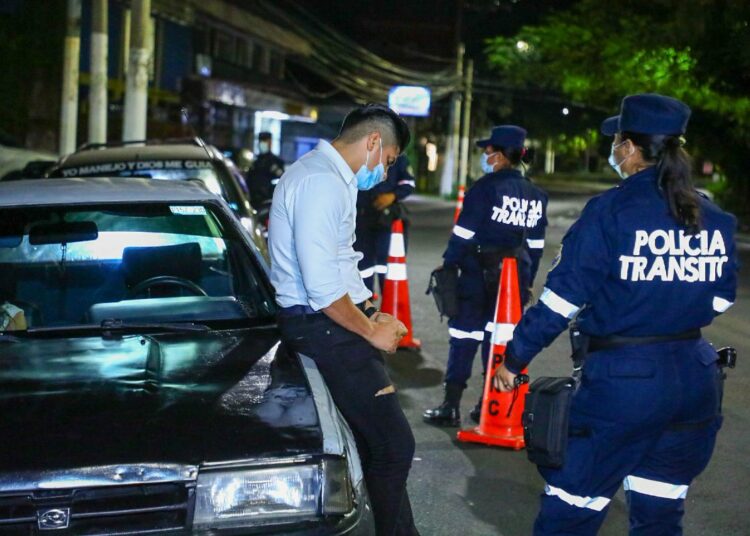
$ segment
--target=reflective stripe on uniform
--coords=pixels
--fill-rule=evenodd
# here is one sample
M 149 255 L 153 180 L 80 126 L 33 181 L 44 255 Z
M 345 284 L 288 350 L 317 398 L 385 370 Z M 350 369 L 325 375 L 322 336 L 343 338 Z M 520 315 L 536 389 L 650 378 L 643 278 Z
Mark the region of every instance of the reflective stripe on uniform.
M 279 178 L 275 178 L 270 181 L 271 183 L 271 185 L 275 186 L 279 183 L 280 179 Z
M 449 328 L 449 333 L 450 337 L 458 339 L 473 339 L 479 341 L 483 341 L 484 337 L 484 332 L 480 331 L 474 331 L 470 332 L 461 330 L 454 328 Z
M 723 313 L 733 305 L 733 303 L 727 300 L 717 296 L 713 298 L 713 310 L 719 313 Z
M 484 330 L 493 333 L 491 340 L 493 344 L 505 344 L 513 339 L 513 332 L 515 328 L 515 325 L 511 323 L 496 323 L 488 322 Z
M 410 185 L 408 186 L 416 187 L 416 185 L 415 181 L 411 180 L 402 180 L 397 183 L 399 186 L 402 185 Z
M 374 268 L 374 272 L 380 274 L 386 274 L 388 269 L 386 265 L 375 265 Z
M 406 264 L 400 263 L 389 263 L 387 269 L 386 279 L 399 281 L 403 281 L 407 279 L 407 275 Z
M 541 296 L 540 301 L 553 311 L 571 320 L 580 309 L 579 307 L 569 302 L 555 293 L 547 287 L 545 287 Z
M 475 236 L 475 232 L 457 225 L 455 225 L 453 229 L 453 234 L 461 238 L 469 240 Z
M 543 249 L 545 244 L 545 240 L 543 239 L 527 239 L 527 243 L 529 248 L 534 249 Z
M 371 277 L 374 275 L 376 269 L 374 267 L 370 267 L 359 271 L 361 272 L 360 273 L 360 274 L 363 279 Z
M 626 477 L 623 481 L 623 486 L 625 491 L 631 491 L 646 495 L 668 499 L 685 499 L 689 486 L 672 484 L 631 475 Z
M 404 257 L 406 253 L 405 252 L 404 236 L 401 233 L 391 234 L 389 249 L 389 256 L 394 257 Z
M 604 497 L 583 497 L 570 494 L 562 489 L 547 485 L 545 487 L 545 493 L 550 496 L 555 496 L 568 504 L 581 508 L 586 508 L 598 511 L 603 510 L 609 503 L 611 499 Z

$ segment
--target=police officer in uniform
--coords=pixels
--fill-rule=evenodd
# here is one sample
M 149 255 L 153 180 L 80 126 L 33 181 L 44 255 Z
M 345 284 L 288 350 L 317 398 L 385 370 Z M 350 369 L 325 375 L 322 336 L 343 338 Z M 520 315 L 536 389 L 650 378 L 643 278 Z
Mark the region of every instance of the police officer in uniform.
M 416 185 L 406 155 L 400 155 L 388 172 L 385 180 L 370 190 L 360 190 L 357 199 L 357 218 L 355 250 L 364 254 L 359 264 L 360 273 L 368 289 L 373 291 L 375 274 L 378 275 L 380 288 L 382 293 L 384 277 L 387 271 L 387 261 L 391 232 L 391 223 L 398 218 L 405 220 L 403 207 L 400 202 L 413 192 Z M 407 229 L 405 223 L 405 234 Z
M 250 199 L 251 203 L 256 210 L 261 210 L 265 204 L 270 203 L 276 185 L 283 174 L 285 169 L 285 162 L 271 151 L 272 133 L 263 131 L 259 133 L 258 137 L 259 145 L 259 150 L 255 160 L 248 172 L 248 180 L 250 192 Z
M 567 458 L 562 469 L 539 468 L 547 483 L 534 529 L 534 534 L 596 534 L 613 496 L 622 484 L 629 499 L 631 534 L 680 534 L 687 488 L 709 462 L 721 422 L 719 373 L 716 350 L 701 337 L 700 330 L 734 303 L 736 288 L 737 266 L 734 239 L 736 220 L 691 188 L 689 159 L 680 145 L 691 112 L 688 106 L 675 99 L 655 94 L 640 94 L 623 98 L 620 115 L 604 120 L 601 131 L 614 138 L 609 162 L 624 181 L 617 187 L 591 200 L 565 237 L 538 304 L 526 311 L 507 348 L 505 361 L 494 378 L 496 388 L 509 391 L 516 375 L 576 317 L 579 329 L 590 338 L 580 387 L 573 400 Z
M 490 138 L 476 142 L 483 149 L 482 168 L 486 174 L 467 192 L 463 208 L 443 257 L 445 267 L 457 267 L 460 271 L 458 284 L 459 302 L 459 314 L 449 320 L 450 348 L 445 380 L 445 398 L 440 406 L 424 411 L 423 418 L 424 422 L 444 426 L 460 426 L 460 400 L 470 375 L 475 353 L 481 342 L 483 370 L 485 370 L 494 328 L 494 312 L 502 258 L 512 256 L 518 259 L 521 296 L 525 304 L 530 298 L 530 290 L 542 256 L 546 225 L 547 195 L 518 170 L 524 152 L 525 130 L 512 124 L 493 127 Z M 472 419 L 478 422 L 482 399 L 470 414 Z

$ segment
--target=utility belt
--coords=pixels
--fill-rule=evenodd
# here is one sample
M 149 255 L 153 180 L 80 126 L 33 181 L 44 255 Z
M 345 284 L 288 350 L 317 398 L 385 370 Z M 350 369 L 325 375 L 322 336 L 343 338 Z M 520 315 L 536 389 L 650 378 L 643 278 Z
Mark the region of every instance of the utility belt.
M 497 291 L 503 259 L 508 258 L 513 258 L 520 259 L 524 250 L 523 243 L 515 248 L 504 248 L 496 246 L 488 246 L 476 245 L 472 254 L 477 258 L 482 271 L 483 279 L 485 288 L 488 294 L 493 294 Z
M 569 431 L 569 419 L 573 398 L 580 385 L 584 363 L 589 352 L 619 348 L 628 346 L 696 339 L 701 338 L 701 330 L 695 329 L 671 335 L 643 337 L 622 337 L 618 336 L 592 337 L 583 334 L 577 326 L 573 325 L 570 330 L 573 366 L 572 374 L 567 377 L 540 377 L 531 384 L 525 400 L 525 407 L 522 419 L 528 458 L 531 462 L 544 467 L 561 468 L 565 461 Z M 719 382 L 719 413 L 723 394 L 723 383 L 726 378 L 725 368 L 734 368 L 736 364 L 736 349 L 729 347 L 718 350 Z M 696 423 L 679 423 L 671 425 L 668 429 L 676 431 L 701 428 L 709 425 L 713 422 L 713 418 Z

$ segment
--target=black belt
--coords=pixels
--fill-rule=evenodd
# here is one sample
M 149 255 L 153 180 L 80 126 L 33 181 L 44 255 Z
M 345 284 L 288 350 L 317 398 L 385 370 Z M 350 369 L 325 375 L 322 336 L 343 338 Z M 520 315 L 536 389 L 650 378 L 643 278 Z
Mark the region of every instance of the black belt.
M 283 319 L 287 319 L 295 317 L 306 317 L 311 316 L 316 317 L 324 314 L 321 310 L 317 311 L 307 305 L 296 305 L 282 308 L 278 311 L 278 316 Z M 364 313 L 366 301 L 355 305 Z
M 652 344 L 684 340 L 699 339 L 702 335 L 700 329 L 692 329 L 680 333 L 668 335 L 636 337 L 626 337 L 614 335 L 603 337 L 598 337 L 590 336 L 588 343 L 588 351 L 591 352 L 614 349 L 627 346 Z

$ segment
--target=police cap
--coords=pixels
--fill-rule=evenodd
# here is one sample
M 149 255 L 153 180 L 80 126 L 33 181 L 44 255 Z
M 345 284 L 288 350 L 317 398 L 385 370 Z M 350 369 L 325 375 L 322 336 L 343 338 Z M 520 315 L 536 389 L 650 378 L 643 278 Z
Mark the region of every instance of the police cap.
M 620 132 L 628 132 L 655 135 L 679 135 L 684 134 L 692 110 L 685 104 L 677 99 L 657 94 L 640 94 L 627 96 L 622 100 L 620 114 L 606 119 L 601 126 L 601 133 L 610 136 Z
M 477 141 L 476 144 L 478 147 L 483 148 L 490 146 L 501 148 L 522 148 L 527 134 L 526 130 L 518 126 L 512 125 L 501 125 L 492 128 L 490 138 Z

